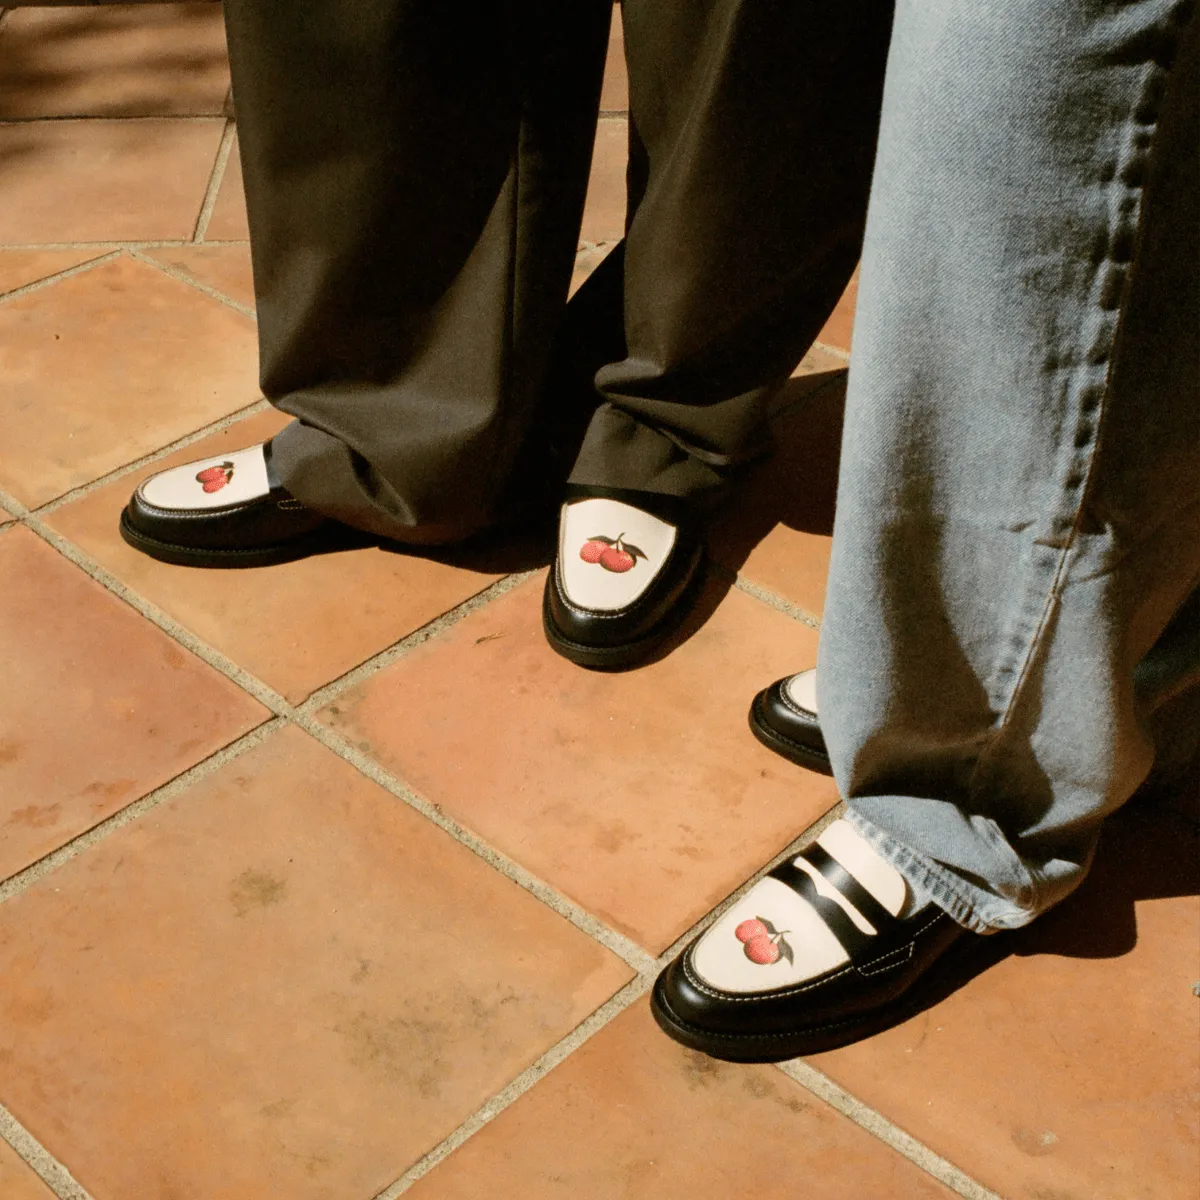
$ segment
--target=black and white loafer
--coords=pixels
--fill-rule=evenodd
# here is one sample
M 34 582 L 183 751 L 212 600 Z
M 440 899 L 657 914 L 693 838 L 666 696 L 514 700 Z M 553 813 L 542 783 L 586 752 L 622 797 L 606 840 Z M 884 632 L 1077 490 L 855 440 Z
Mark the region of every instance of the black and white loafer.
M 556 560 L 545 584 L 543 625 L 552 649 L 581 666 L 612 669 L 631 666 L 648 658 L 683 621 L 704 580 L 705 541 L 686 519 L 652 513 L 627 501 L 624 494 L 574 488 L 561 510 Z
M 798 765 L 828 775 L 832 774 L 829 758 L 817 715 L 816 670 L 811 669 L 777 681 L 756 695 L 749 710 L 749 722 L 752 732 L 763 744 Z
M 967 932 L 931 901 L 914 904 L 904 879 L 845 821 L 836 821 L 805 851 L 766 876 L 660 974 L 652 993 L 652 1010 L 661 1028 L 676 1041 L 717 1058 L 743 1062 L 771 1062 L 832 1049 L 877 1032 L 909 1014 L 920 1000 L 919 982 L 938 959 Z
M 124 541 L 150 556 L 172 564 L 211 568 L 262 566 L 291 560 L 331 546 L 333 534 L 348 528 L 302 505 L 283 488 L 272 470 L 269 443 L 165 470 L 141 482 L 121 516 L 120 529 Z

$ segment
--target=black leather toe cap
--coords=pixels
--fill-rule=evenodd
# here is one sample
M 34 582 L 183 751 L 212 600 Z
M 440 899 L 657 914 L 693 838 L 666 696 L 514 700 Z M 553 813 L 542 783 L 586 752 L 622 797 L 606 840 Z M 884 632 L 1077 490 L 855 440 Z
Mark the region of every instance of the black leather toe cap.
M 261 565 L 285 560 L 311 551 L 315 541 L 337 527 L 337 523 L 304 506 L 278 486 L 265 495 L 243 503 L 208 509 L 163 509 L 150 504 L 138 489 L 121 515 L 121 535 L 132 546 L 158 559 L 183 565 L 210 566 Z
M 793 702 L 786 691 L 788 677 L 777 681 L 756 695 L 749 711 L 749 724 L 756 737 L 771 749 L 799 765 L 824 774 L 832 774 L 828 753 L 817 716 Z
M 591 611 L 572 602 L 565 592 L 557 560 L 546 580 L 543 609 L 544 629 L 553 648 L 579 665 L 603 667 L 629 666 L 645 659 L 682 623 L 703 581 L 706 556 L 703 539 L 682 529 L 666 561 L 646 589 L 627 607 L 613 611 Z

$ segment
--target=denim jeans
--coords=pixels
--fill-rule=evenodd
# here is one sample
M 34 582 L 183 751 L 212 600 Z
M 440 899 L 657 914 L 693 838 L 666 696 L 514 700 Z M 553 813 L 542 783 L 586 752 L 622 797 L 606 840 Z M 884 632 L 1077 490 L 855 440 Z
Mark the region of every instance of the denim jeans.
M 831 571 L 819 660 L 822 724 L 850 819 L 899 870 L 971 930 L 1019 928 L 1070 893 L 1086 875 L 1104 817 L 1132 796 L 1158 761 L 1193 750 L 1200 731 L 1200 171 L 1200 37 L 1187 0 L 1011 0 L 901 0 L 896 9 L 868 218 L 850 376 Z

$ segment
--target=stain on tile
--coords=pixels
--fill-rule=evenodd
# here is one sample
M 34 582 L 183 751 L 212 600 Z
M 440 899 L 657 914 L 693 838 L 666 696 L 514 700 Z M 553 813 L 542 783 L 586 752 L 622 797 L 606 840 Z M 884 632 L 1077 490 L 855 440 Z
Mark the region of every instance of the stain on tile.
M 483 1180 L 490 1195 L 536 1200 L 743 1200 L 793 1200 L 809 1196 L 825 1200 L 951 1200 L 953 1193 L 772 1067 L 725 1064 L 677 1046 L 658 1031 L 643 999 L 617 1018 L 407 1191 L 414 1200 L 476 1200 Z
M 311 1200 L 374 1196 L 620 988 L 633 974 L 623 963 L 416 813 L 295 728 L 288 728 L 124 827 L 0 907 L 0 1100 L 96 1196 L 167 1200 L 183 1195 Z

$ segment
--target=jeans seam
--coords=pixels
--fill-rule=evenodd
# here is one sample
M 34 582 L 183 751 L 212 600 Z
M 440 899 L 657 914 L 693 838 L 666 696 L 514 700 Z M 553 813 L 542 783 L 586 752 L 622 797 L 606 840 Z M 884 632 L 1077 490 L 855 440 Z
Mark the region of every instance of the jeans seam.
M 1004 736 L 1025 693 L 1027 683 L 1061 599 L 1094 480 L 1102 438 L 1111 406 L 1111 376 L 1114 353 L 1123 324 L 1143 230 L 1145 181 L 1150 157 L 1157 144 L 1158 121 L 1170 65 L 1150 64 L 1124 124 L 1122 148 L 1113 171 L 1105 256 L 1093 279 L 1087 315 L 1116 311 L 1116 318 L 1101 323 L 1083 357 L 1082 382 L 1067 385 L 1076 395 L 1070 412 L 1071 436 L 1081 454 L 1072 458 L 1059 487 L 1059 499 L 1077 489 L 1077 497 L 1038 619 L 1021 655 L 1002 714 L 993 727 L 973 767 L 967 787 L 968 796 L 977 796 L 983 772 L 1002 751 Z M 1113 255 L 1123 239 L 1133 245 L 1128 259 L 1124 263 Z M 1139 149 L 1135 141 L 1138 127 L 1151 129 L 1149 144 Z M 1090 366 L 1105 365 L 1101 381 L 1089 382 Z M 1037 911 L 1039 887 L 1031 876 L 1032 895 L 1029 902 Z M 1091 435 L 1079 446 L 1080 431 L 1092 423 Z M 1139 115 L 1152 107 L 1151 120 L 1138 120 Z M 1135 183 L 1125 179 L 1140 168 L 1140 176 Z M 1136 199 L 1132 209 L 1121 202 L 1131 196 Z M 1052 527 L 1061 522 L 1061 515 L 1051 516 Z

